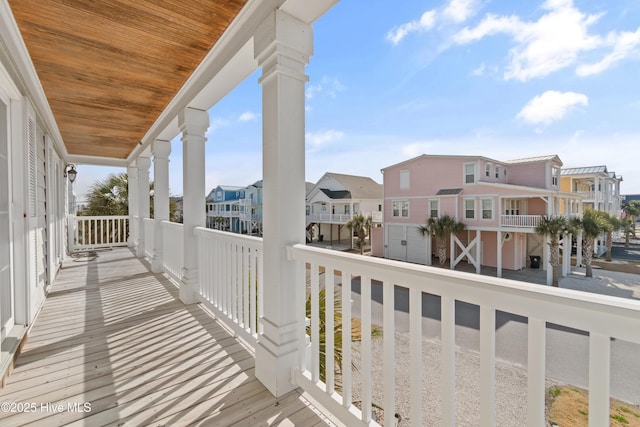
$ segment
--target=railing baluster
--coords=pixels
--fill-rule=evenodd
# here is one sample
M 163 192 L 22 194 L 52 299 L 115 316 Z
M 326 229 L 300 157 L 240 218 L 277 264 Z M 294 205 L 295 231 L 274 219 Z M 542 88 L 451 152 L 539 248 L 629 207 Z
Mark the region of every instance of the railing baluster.
M 528 425 L 533 426 L 545 425 L 545 386 L 546 368 L 545 364 L 546 352 L 546 322 L 540 319 L 528 318 L 528 355 L 527 359 L 528 371 L 527 400 L 528 404 L 527 419 Z
M 351 368 L 352 358 L 351 346 L 352 338 L 351 299 L 351 274 L 343 270 L 341 278 L 342 298 L 342 335 L 342 378 L 343 388 L 342 392 L 343 400 L 343 406 L 349 408 L 352 403 L 352 366 Z
M 455 324 L 455 299 L 443 296 L 441 298 L 441 331 L 442 371 L 441 393 L 442 411 L 442 425 L 446 425 L 451 426 L 455 425 Z
M 230 293 L 229 316 L 233 322 L 237 320 L 237 287 L 236 283 L 237 277 L 237 246 L 234 242 L 229 244 L 230 255 L 231 261 L 229 270 L 230 276 L 229 288 Z
M 410 416 L 411 422 L 414 427 L 420 427 L 423 425 L 422 402 L 423 362 L 422 349 L 422 294 L 418 289 L 410 288 L 410 295 L 410 374 Z
M 235 302 L 236 310 L 236 323 L 240 326 L 243 322 L 243 258 L 244 244 L 238 244 L 236 250 L 236 263 L 237 267 L 236 272 L 236 298 Z
M 384 425 L 388 426 L 395 425 L 395 342 L 395 322 L 394 283 L 383 283 L 383 322 L 384 372 L 383 376 L 384 384 Z
M 334 391 L 334 334 L 335 329 L 334 326 L 335 313 L 334 308 L 334 275 L 333 268 L 325 265 L 325 352 L 326 358 L 325 362 L 326 370 L 326 392 L 330 394 Z
M 312 381 L 316 382 L 320 380 L 319 373 L 320 358 L 319 347 L 319 276 L 318 265 L 314 263 L 311 263 L 310 270 L 310 288 L 311 310 L 310 314 L 311 340 L 311 375 Z
M 251 270 L 250 257 L 254 250 L 255 249 L 246 247 L 243 256 L 243 264 L 244 268 L 243 275 L 244 279 L 243 280 L 242 290 L 243 298 L 243 326 L 247 331 L 251 332 L 249 324 L 249 320 L 250 286 L 251 288 L 250 279 L 250 272 Z
M 610 409 L 610 337 L 599 333 L 591 332 L 589 338 L 589 404 L 588 411 L 589 427 L 593 427 L 609 425 Z
M 495 426 L 495 323 L 495 308 L 484 306 L 480 306 L 480 390 L 482 390 L 480 397 L 480 421 L 482 425 Z
M 251 256 L 251 261 L 250 288 L 250 298 L 249 302 L 250 307 L 249 309 L 251 314 L 250 317 L 250 329 L 252 334 L 257 334 L 257 319 L 255 314 L 257 311 L 257 285 L 258 281 L 257 272 L 257 257 L 255 251 Z
M 362 409 L 362 422 L 367 423 L 371 422 L 372 386 L 372 369 L 371 365 L 372 361 L 371 352 L 371 279 L 365 275 L 361 275 L 361 372 L 362 382 L 361 387 Z
M 263 301 L 264 297 L 263 274 L 263 255 L 261 250 L 257 259 L 258 282 L 257 283 L 257 305 L 258 321 L 257 328 L 259 334 L 263 333 L 263 325 L 260 320 L 264 315 L 264 305 Z
M 298 366 L 300 373 L 304 373 L 307 369 L 306 364 L 307 343 L 306 320 L 306 300 L 307 296 L 306 275 L 306 264 L 301 261 L 296 261 L 296 275 L 297 281 L 300 285 L 296 287 L 296 291 L 295 300 L 297 309 L 296 314 L 297 325 L 298 327 L 297 333 L 298 345 Z

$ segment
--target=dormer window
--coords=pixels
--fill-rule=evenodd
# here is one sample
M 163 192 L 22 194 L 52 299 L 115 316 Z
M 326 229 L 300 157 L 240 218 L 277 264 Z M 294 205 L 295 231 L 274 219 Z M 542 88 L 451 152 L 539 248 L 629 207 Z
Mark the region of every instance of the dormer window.
M 475 164 L 473 163 L 468 163 L 464 164 L 464 172 L 465 178 L 464 182 L 467 184 L 471 183 L 475 183 Z
M 486 177 L 490 177 L 490 174 L 491 164 L 487 163 L 485 166 L 485 175 Z
M 560 169 L 556 167 L 553 167 L 552 170 L 552 181 L 551 179 L 552 186 L 558 186 L 559 181 Z
M 498 166 L 496 166 L 495 169 L 495 178 L 498 179 L 499 179 L 500 175 L 499 176 L 500 171 L 500 167 Z

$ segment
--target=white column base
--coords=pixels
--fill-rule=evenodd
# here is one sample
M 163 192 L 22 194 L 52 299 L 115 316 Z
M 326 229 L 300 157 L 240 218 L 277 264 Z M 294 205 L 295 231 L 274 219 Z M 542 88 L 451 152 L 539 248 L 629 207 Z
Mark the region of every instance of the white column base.
M 161 273 L 163 272 L 162 257 L 160 253 L 159 255 L 156 251 L 156 253 L 151 261 L 151 271 L 154 273 Z
M 179 292 L 179 297 L 181 302 L 186 305 L 195 304 L 199 302 L 198 295 L 197 282 L 197 270 L 194 269 L 190 270 L 183 269 L 183 276 L 182 281 L 180 285 Z
M 269 336 L 278 336 L 283 342 L 277 344 L 268 339 L 266 334 L 261 335 L 256 347 L 255 368 L 255 373 L 256 377 L 276 398 L 284 395 L 297 387 L 292 380 L 292 367 L 297 366 L 298 360 L 296 333 L 296 324 L 287 325 L 282 327 L 277 327 L 267 320 L 263 318 L 263 327 L 269 331 Z

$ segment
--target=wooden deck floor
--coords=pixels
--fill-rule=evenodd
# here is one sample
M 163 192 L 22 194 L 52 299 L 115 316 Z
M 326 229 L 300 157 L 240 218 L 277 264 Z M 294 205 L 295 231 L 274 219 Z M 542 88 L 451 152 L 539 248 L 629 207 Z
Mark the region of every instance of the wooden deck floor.
M 67 259 L 31 331 L 27 342 L 5 387 L 0 393 L 0 423 L 3 427 L 33 425 L 137 426 L 144 425 L 188 426 L 195 425 L 326 425 L 331 423 L 296 390 L 277 400 L 255 379 L 253 353 L 232 336 L 198 305 L 185 306 L 177 298 L 177 287 L 162 275 L 153 273 L 126 248 Z

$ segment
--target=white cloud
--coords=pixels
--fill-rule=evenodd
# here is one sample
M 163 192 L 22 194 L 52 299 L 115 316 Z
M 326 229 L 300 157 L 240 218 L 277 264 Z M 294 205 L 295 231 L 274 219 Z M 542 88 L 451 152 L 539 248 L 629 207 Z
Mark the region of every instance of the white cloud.
M 536 124 L 547 125 L 553 122 L 561 119 L 570 111 L 577 106 L 588 106 L 588 97 L 584 94 L 573 92 L 562 92 L 549 90 L 540 95 L 538 95 L 528 102 L 518 114 L 517 118 L 531 124 Z
M 615 64 L 621 61 L 640 50 L 640 27 L 634 32 L 610 33 L 607 38 L 607 43 L 613 46 L 612 52 L 608 54 L 601 60 L 595 63 L 589 64 L 583 64 L 577 67 L 576 73 L 580 76 L 586 76 L 600 73 L 606 70 Z
M 476 7 L 477 0 L 450 0 L 448 5 L 443 9 L 442 15 L 447 19 L 456 23 L 464 22 L 471 16 L 472 16 Z
M 246 111 L 239 116 L 238 119 L 239 122 L 247 122 L 256 120 L 258 116 L 257 114 L 251 111 Z
M 314 84 L 309 84 L 306 89 L 305 93 L 305 97 L 310 100 L 321 94 L 323 94 L 333 99 L 337 98 L 338 93 L 342 92 L 346 89 L 343 83 L 339 79 L 335 77 L 323 76 L 318 83 Z
M 328 145 L 337 141 L 344 137 L 344 133 L 340 131 L 332 130 L 324 130 L 326 131 L 312 132 L 307 132 L 305 135 L 307 144 L 311 147 L 319 147 Z
M 394 45 L 396 45 L 409 34 L 415 32 L 420 32 L 430 30 L 435 25 L 436 11 L 434 10 L 430 10 L 423 13 L 419 20 L 414 20 L 399 26 L 388 32 L 386 38 Z
M 580 54 L 601 47 L 604 39 L 597 35 L 590 35 L 587 29 L 602 16 L 586 14 L 574 7 L 572 0 L 548 0 L 541 6 L 548 12 L 535 21 L 530 22 L 521 20 L 518 16 L 501 16 L 489 14 L 475 27 L 463 29 L 454 36 L 454 43 L 467 44 L 495 34 L 506 34 L 511 36 L 515 45 L 509 50 L 508 63 L 503 78 L 524 81 L 547 75 L 576 63 Z

